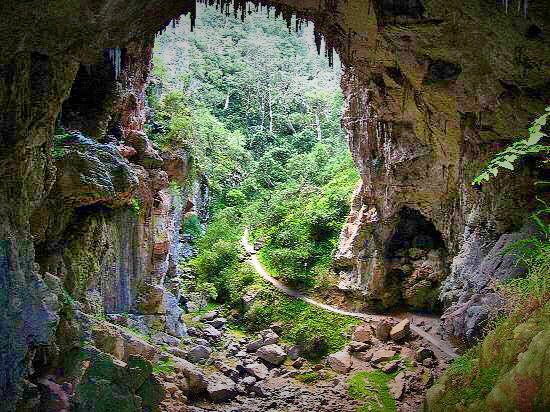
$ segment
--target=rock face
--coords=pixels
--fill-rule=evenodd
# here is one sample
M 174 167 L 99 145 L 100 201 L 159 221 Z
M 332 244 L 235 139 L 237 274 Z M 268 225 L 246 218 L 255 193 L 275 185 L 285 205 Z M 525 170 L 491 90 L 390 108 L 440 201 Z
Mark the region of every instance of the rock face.
M 337 261 L 346 287 L 360 292 L 372 305 L 387 306 L 403 302 L 415 307 L 428 308 L 439 288 L 449 331 L 469 339 L 491 312 L 497 298 L 490 298 L 486 275 L 516 276 L 515 272 L 503 269 L 509 264 L 491 252 L 526 232 L 521 229 L 533 201 L 535 172 L 528 168 L 518 177 L 507 175 L 478 192 L 469 185 L 480 164 L 511 137 L 521 134 L 548 100 L 549 36 L 529 36 L 532 26 L 543 29 L 550 16 L 544 0 L 530 0 L 528 20 L 497 5 L 480 2 L 446 2 L 439 0 L 404 2 L 372 0 L 317 2 L 312 1 L 270 0 L 286 16 L 292 12 L 315 22 L 330 49 L 337 48 L 346 70 L 342 84 L 346 100 L 345 124 L 354 158 L 364 182 L 355 194 L 354 207 Z M 166 187 L 169 177 L 186 174 L 174 171 L 174 165 L 185 164 L 185 157 L 175 155 L 170 162 L 143 137 L 144 88 L 149 70 L 153 35 L 173 18 L 194 9 L 195 1 L 160 0 L 124 2 L 120 0 L 78 1 L 70 7 L 43 8 L 43 1 L 5 3 L 0 30 L 0 181 L 0 302 L 6 310 L 1 312 L 0 399 L 8 410 L 13 410 L 38 353 L 52 346 L 59 316 L 55 303 L 56 295 L 45 281 L 47 271 L 57 276 L 88 312 L 133 310 L 142 285 L 158 285 L 175 265 L 172 255 L 176 217 L 185 208 L 172 199 Z M 55 123 L 60 113 L 67 130 L 80 130 L 94 141 L 71 146 L 68 141 L 52 148 Z M 75 169 L 72 161 L 85 166 L 85 170 Z M 114 152 L 120 146 L 133 147 L 125 151 Z M 442 270 L 452 262 L 451 274 Z
M 380 13 L 362 15 L 354 8 L 354 18 L 344 12 L 349 26 L 361 25 L 360 36 L 352 37 L 349 47 L 357 56 L 348 63 L 342 83 L 346 100 L 345 124 L 349 133 L 351 150 L 362 177 L 362 185 L 355 191 L 350 218 L 343 230 L 335 264 L 340 271 L 342 288 L 359 292 L 372 306 L 385 307 L 403 303 L 415 309 L 445 309 L 448 332 L 470 341 L 484 319 L 494 312 L 495 300 L 478 297 L 492 292 L 486 274 L 492 272 L 500 279 L 518 276 L 508 260 L 491 252 L 525 235 L 526 212 L 534 207 L 533 171 L 526 169 L 522 176 L 505 175 L 478 191 L 471 187 L 471 180 L 484 160 L 507 143 L 512 136 L 524 135 L 530 121 L 543 110 L 548 98 L 548 68 L 532 70 L 526 78 L 519 74 L 528 64 L 524 57 L 506 65 L 498 58 L 487 58 L 477 46 L 465 38 L 474 26 L 477 37 L 491 39 L 495 55 L 505 55 L 512 44 L 547 62 L 550 50 L 548 39 L 534 43 L 526 35 L 530 22 L 524 20 L 520 29 L 514 27 L 513 18 L 497 7 L 459 3 L 449 4 L 439 1 L 422 1 L 418 11 L 406 6 L 387 13 L 399 2 L 378 2 Z M 549 16 L 535 5 L 531 15 L 537 27 Z M 525 90 L 530 87 L 541 91 L 541 95 L 527 97 Z M 469 15 L 467 19 L 453 20 L 452 15 Z M 513 111 L 514 121 L 505 121 Z M 370 67 L 366 70 L 356 70 L 357 66 Z M 395 27 L 405 22 L 407 29 Z

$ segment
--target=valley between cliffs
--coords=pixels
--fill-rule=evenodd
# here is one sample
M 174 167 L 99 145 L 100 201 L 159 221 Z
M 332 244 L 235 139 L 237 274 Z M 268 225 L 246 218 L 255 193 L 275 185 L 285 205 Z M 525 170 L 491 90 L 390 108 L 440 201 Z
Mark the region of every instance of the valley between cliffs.
M 123 0 L 6 0 L 0 6 L 0 350 L 0 411 L 275 411 L 316 409 L 322 411 L 542 411 L 550 408 L 549 363 L 548 141 L 545 111 L 550 104 L 550 10 L 545 1 L 423 0 L 255 0 L 251 1 Z M 482 185 L 471 185 L 492 159 L 517 139 L 536 135 L 537 150 L 514 158 Z M 306 60 L 309 72 L 278 89 L 270 82 L 274 73 L 289 73 Z M 247 29 L 261 23 L 264 31 L 232 55 L 224 47 L 246 39 L 239 19 Z M 271 287 L 246 263 L 251 250 L 254 266 L 281 278 L 286 285 Z M 261 73 L 269 82 L 225 88 L 241 71 L 254 80 Z M 168 78 L 175 63 L 194 71 L 194 76 Z M 251 220 L 251 243 L 240 249 L 238 240 Z M 266 44 L 291 63 L 272 64 L 276 57 L 261 51 Z M 251 182 L 264 191 L 259 201 L 249 203 Z M 323 85 L 325 93 L 300 93 L 309 84 Z M 231 168 L 215 168 L 219 159 L 234 161 Z M 159 54 L 158 47 L 168 38 L 176 41 Z M 414 313 L 410 321 L 391 315 L 401 312 Z M 230 33 L 219 38 L 211 34 L 221 27 Z M 246 204 L 255 212 L 245 215 L 238 208 Z M 308 212 L 307 226 L 294 218 Z M 175 82 L 186 89 L 171 95 Z M 253 123 L 250 134 L 236 133 Z M 205 139 L 192 140 L 198 130 Z M 172 63 L 162 66 L 159 55 Z

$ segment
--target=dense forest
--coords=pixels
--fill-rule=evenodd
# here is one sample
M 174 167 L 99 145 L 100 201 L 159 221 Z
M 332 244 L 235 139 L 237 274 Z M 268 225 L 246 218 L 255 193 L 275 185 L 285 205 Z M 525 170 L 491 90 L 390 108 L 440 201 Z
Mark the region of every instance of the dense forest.
M 331 260 L 342 225 L 348 214 L 352 191 L 358 185 L 359 175 L 352 161 L 341 122 L 343 99 L 339 84 L 340 72 L 339 63 L 330 67 L 327 59 L 317 54 L 311 30 L 305 27 L 299 32 L 289 31 L 285 23 L 262 14 L 252 15 L 243 22 L 225 16 L 212 8 L 206 8 L 198 15 L 196 32 L 182 26 L 169 28 L 157 39 L 154 58 L 154 79 L 148 90 L 151 117 L 148 127 L 154 142 L 160 147 L 185 147 L 192 155 L 195 172 L 207 180 L 211 193 L 208 222 L 201 222 L 195 214 L 186 218 L 185 231 L 192 236 L 198 256 L 180 264 L 191 268 L 197 277 L 183 286 L 187 291 L 203 291 L 212 302 L 226 303 L 242 309 L 242 297 L 252 290 L 261 289 L 266 296 L 247 312 L 244 324 L 252 330 L 259 330 L 286 316 L 292 321 L 303 314 L 306 318 L 289 333 L 296 340 L 317 340 L 320 351 L 311 354 L 317 357 L 343 346 L 344 340 L 330 329 L 334 321 L 339 321 L 338 331 L 354 321 L 317 311 L 311 314 L 308 305 L 288 300 L 259 282 L 249 266 L 242 263 L 240 241 L 245 227 L 249 227 L 263 263 L 270 269 L 271 273 L 293 287 L 322 293 L 336 285 L 337 279 L 331 268 Z
M 183 27 L 169 29 L 159 38 L 155 51 L 154 70 L 157 80 L 149 90 L 154 119 L 150 127 L 155 142 L 160 146 L 182 145 L 190 150 L 195 161 L 195 170 L 206 177 L 213 196 L 210 206 L 212 214 L 208 230 L 200 242 L 209 246 L 207 251 L 199 247 L 201 253 L 194 263 L 203 279 L 216 285 L 220 297 L 226 294 L 220 262 L 225 265 L 229 253 L 237 253 L 228 244 L 232 231 L 240 232 L 245 224 L 251 227 L 253 236 L 262 246 L 262 259 L 285 281 L 306 289 L 330 281 L 330 261 L 342 224 L 348 213 L 351 194 L 359 179 L 351 158 L 340 122 L 344 102 L 339 87 L 339 69 L 329 67 L 327 61 L 316 54 L 310 33 L 290 33 L 282 22 L 256 14 L 242 23 L 207 8 L 196 23 L 201 29 L 189 34 Z M 209 42 L 213 37 L 220 41 Z

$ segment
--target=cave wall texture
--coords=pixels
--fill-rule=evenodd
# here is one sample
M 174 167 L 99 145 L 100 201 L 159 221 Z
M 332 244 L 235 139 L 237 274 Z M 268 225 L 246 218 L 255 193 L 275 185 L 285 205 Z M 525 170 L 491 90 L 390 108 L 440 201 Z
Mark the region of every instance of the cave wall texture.
M 507 14 L 498 1 L 478 0 L 445 1 L 441 0 L 282 0 L 268 2 L 288 18 L 292 13 L 315 23 L 317 33 L 340 54 L 345 70 L 342 85 L 346 100 L 344 124 L 348 131 L 351 151 L 362 177 L 337 258 L 344 286 L 361 294 L 371 304 L 382 308 L 404 301 L 416 308 L 433 307 L 434 289 L 441 285 L 440 300 L 448 332 L 470 341 L 499 300 L 492 289 L 491 277 L 513 277 L 517 272 L 498 252 L 509 242 L 527 232 L 526 217 L 534 205 L 535 169 L 528 167 L 476 190 L 469 183 L 483 161 L 524 130 L 550 100 L 550 13 L 545 0 L 530 0 L 527 18 L 513 6 Z M 174 200 L 167 189 L 169 179 L 185 182 L 189 165 L 185 153 L 157 153 L 144 134 L 144 89 L 149 71 L 153 36 L 173 19 L 194 10 L 194 1 L 156 0 L 58 0 L 6 1 L 0 6 L 0 307 L 0 399 L 9 411 L 37 371 L 34 359 L 47 348 L 57 347 L 55 336 L 60 317 L 58 297 L 49 274 L 61 279 L 66 289 L 83 302 L 83 311 L 94 312 L 94 301 L 108 311 L 127 311 L 139 307 L 139 285 L 157 285 L 169 267 Z M 54 127 L 61 111 L 63 123 L 92 137 L 75 135 L 62 144 L 65 155 L 59 160 L 52 156 Z M 140 209 L 136 215 L 131 209 L 132 199 L 139 199 Z M 233 13 L 233 3 L 224 2 Z

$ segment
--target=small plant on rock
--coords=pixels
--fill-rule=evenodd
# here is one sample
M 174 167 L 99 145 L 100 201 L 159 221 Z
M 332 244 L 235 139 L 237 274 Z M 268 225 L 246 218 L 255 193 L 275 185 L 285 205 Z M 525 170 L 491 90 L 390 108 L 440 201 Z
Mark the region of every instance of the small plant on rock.
M 141 209 L 141 204 L 138 198 L 133 198 L 130 203 L 130 208 L 133 213 L 136 217 L 139 216 Z

